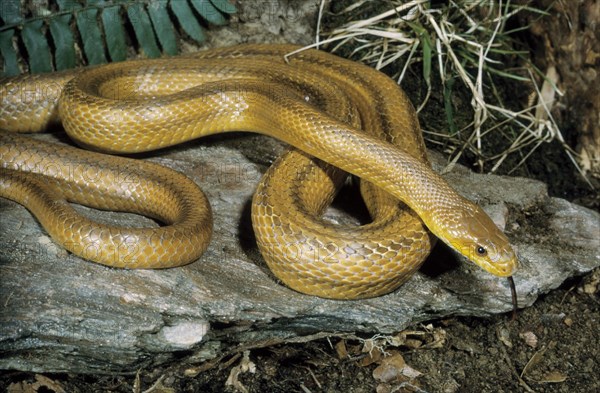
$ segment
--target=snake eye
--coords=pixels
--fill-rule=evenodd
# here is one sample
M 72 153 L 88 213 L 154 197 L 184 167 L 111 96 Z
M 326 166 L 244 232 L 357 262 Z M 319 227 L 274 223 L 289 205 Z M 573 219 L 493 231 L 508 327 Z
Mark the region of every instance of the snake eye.
M 485 256 L 487 253 L 486 249 L 483 247 L 478 245 L 476 249 L 478 255 L 481 256 Z

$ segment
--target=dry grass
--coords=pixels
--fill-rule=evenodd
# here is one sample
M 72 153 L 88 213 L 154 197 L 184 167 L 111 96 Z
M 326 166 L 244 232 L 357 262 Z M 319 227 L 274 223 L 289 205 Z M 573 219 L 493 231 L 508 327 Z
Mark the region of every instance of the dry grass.
M 421 111 L 427 104 L 435 78 L 439 78 L 438 86 L 442 86 L 448 127 L 443 130 L 423 130 L 427 140 L 444 146 L 451 158 L 450 167 L 468 150 L 473 154 L 481 171 L 494 172 L 510 161 L 513 167 L 503 168 L 503 172 L 510 173 L 523 164 L 541 144 L 555 140 L 560 142 L 574 165 L 581 172 L 575 159 L 576 153 L 565 144 L 560 130 L 550 113 L 556 96 L 562 94 L 556 86 L 557 75 L 553 68 L 541 72 L 528 61 L 528 53 L 515 50 L 506 26 L 508 19 L 523 11 L 534 12 L 543 17 L 544 11 L 516 5 L 509 1 L 495 0 L 450 1 L 433 8 L 429 0 L 380 2 L 390 7 L 364 20 L 352 20 L 330 31 L 320 32 L 324 0 L 321 4 L 316 41 L 311 47 L 326 45 L 329 51 L 336 52 L 342 47 L 351 48 L 351 57 L 380 69 L 396 62 L 401 70 L 394 76 L 400 84 L 410 70 L 419 67 L 428 91 L 416 110 Z M 520 110 L 510 109 L 502 103 L 497 87 L 502 78 L 520 83 L 531 92 L 528 102 Z M 460 81 L 471 97 L 472 118 L 467 126 L 457 129 L 451 100 L 455 81 Z M 362 8 L 372 9 L 375 2 L 359 0 L 339 12 L 336 16 L 349 18 Z M 519 66 L 511 68 L 505 66 L 504 58 L 519 58 Z M 489 143 L 493 139 L 502 151 L 490 152 Z M 517 155 L 518 160 L 505 160 L 512 155 Z

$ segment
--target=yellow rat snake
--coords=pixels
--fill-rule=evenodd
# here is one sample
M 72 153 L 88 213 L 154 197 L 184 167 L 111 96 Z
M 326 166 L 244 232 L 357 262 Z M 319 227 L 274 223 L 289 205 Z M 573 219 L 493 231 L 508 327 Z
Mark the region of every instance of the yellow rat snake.
M 294 146 L 274 163 L 262 179 L 252 202 L 252 220 L 259 248 L 273 273 L 290 287 L 304 293 L 330 298 L 353 299 L 378 296 L 396 289 L 420 266 L 433 244 L 431 233 L 490 273 L 510 277 L 516 268 L 516 256 L 505 236 L 480 207 L 459 195 L 430 168 L 414 109 L 396 83 L 377 70 L 312 49 L 283 58 L 298 47 L 287 45 L 245 45 L 210 50 L 184 57 L 123 62 L 76 71 L 0 79 L 0 163 L 0 195 L 27 206 L 54 240 L 78 256 L 109 266 L 133 268 L 168 268 L 196 261 L 206 249 L 212 232 L 212 214 L 205 196 L 191 180 L 181 174 L 152 163 L 38 141 L 15 133 L 44 131 L 60 121 L 71 139 L 84 148 L 117 154 L 142 152 L 178 144 L 198 137 L 232 131 L 248 131 L 269 135 Z M 359 227 L 335 226 L 321 217 L 348 173 L 361 177 L 361 192 L 374 221 Z M 165 225 L 152 228 L 126 228 L 97 223 L 76 213 L 68 201 L 100 209 L 131 212 L 155 218 Z

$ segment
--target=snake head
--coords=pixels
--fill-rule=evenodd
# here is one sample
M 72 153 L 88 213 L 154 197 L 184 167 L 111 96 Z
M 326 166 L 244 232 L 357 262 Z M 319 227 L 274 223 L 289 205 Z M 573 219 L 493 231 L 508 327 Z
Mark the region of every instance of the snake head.
M 442 230 L 443 235 L 438 237 L 455 250 L 485 270 L 497 276 L 504 277 L 511 276 L 517 267 L 517 257 L 506 235 L 501 231 L 487 214 L 478 206 L 469 202 L 469 208 L 461 208 L 459 212 L 452 215 L 451 224 Z

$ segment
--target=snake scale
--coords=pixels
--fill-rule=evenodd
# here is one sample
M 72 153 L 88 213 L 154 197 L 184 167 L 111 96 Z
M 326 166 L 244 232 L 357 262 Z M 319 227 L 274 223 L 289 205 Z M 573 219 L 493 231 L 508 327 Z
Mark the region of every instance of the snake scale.
M 316 50 L 304 50 L 285 59 L 284 55 L 298 48 L 291 45 L 245 45 L 204 51 L 184 57 L 129 61 L 69 72 L 0 79 L 0 163 L 0 195 L 27 206 L 54 240 L 82 258 L 110 266 L 133 268 L 168 268 L 196 261 L 206 249 L 212 232 L 212 213 L 203 192 L 186 176 L 152 163 L 43 142 L 17 134 L 44 131 L 60 122 L 71 139 L 84 148 L 115 154 L 146 152 L 208 135 L 241 130 L 269 135 L 294 146 L 275 162 L 262 179 L 252 202 L 252 220 L 259 248 L 272 272 L 289 287 L 304 293 L 330 298 L 351 299 L 374 297 L 393 291 L 413 274 L 427 256 L 436 237 L 492 274 L 510 277 L 516 268 L 516 256 L 505 236 L 480 207 L 459 195 L 430 168 L 414 108 L 396 83 L 375 69 Z M 361 192 L 373 220 L 367 225 L 352 227 L 333 225 L 321 217 L 349 173 L 361 177 Z M 97 223 L 79 215 L 68 202 L 106 210 L 127 211 L 155 218 L 164 225 L 156 228 L 124 228 Z

